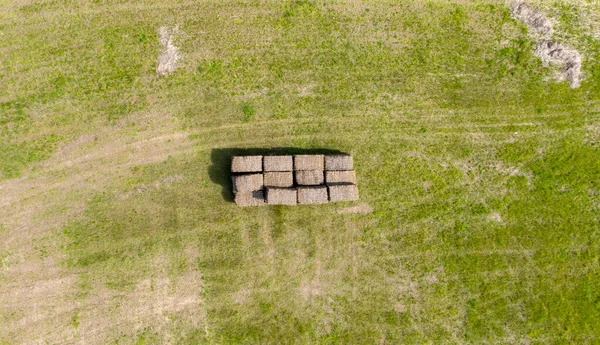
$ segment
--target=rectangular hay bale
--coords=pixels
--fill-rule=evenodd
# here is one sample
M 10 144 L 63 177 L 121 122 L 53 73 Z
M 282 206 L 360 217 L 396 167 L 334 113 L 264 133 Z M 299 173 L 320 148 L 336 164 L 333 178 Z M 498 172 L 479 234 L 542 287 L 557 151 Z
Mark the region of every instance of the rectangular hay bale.
M 232 177 L 233 183 L 233 189 L 234 193 L 243 192 L 249 192 L 253 191 L 262 190 L 264 185 L 263 180 L 263 174 L 245 174 L 243 175 L 235 175 Z
M 325 178 L 327 185 L 340 184 L 356 184 L 357 180 L 355 171 L 351 170 L 352 171 L 325 171 Z
M 328 192 L 326 186 L 316 186 L 312 187 L 298 187 L 297 194 L 298 192 L 298 204 L 321 204 L 328 203 L 329 198 L 328 197 Z
M 359 199 L 358 189 L 356 185 L 347 184 L 345 185 L 332 185 L 328 186 L 329 190 L 329 197 L 331 202 L 344 201 L 353 201 Z
M 348 171 L 354 169 L 353 164 L 353 157 L 350 155 L 345 154 L 341 155 L 329 155 L 325 156 L 325 170 L 332 171 Z
M 294 188 L 286 188 L 270 187 L 265 191 L 267 191 L 266 196 L 268 204 L 273 205 L 297 205 L 297 190 Z
M 299 185 L 320 185 L 324 183 L 324 175 L 322 170 L 311 170 L 307 171 L 295 171 L 296 179 L 296 183 Z
M 234 173 L 257 172 L 263 172 L 263 156 L 235 156 L 232 160 L 232 164 L 231 171 Z
M 275 172 L 292 171 L 293 169 L 293 157 L 290 155 L 286 156 L 264 156 L 264 171 L 268 172 L 275 171 Z
M 324 170 L 324 155 L 294 155 L 294 170 L 298 171 L 305 170 Z
M 293 174 L 290 170 L 289 172 L 264 172 L 264 187 L 292 187 L 294 183 L 293 178 Z
M 235 193 L 235 203 L 239 206 L 245 207 L 252 206 L 261 206 L 266 205 L 266 201 L 264 195 L 264 191 L 246 191 L 242 192 Z

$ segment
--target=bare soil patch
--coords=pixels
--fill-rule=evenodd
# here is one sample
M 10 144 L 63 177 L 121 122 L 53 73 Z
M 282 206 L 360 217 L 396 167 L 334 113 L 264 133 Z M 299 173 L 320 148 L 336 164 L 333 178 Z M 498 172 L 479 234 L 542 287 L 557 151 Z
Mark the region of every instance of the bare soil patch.
M 159 62 L 157 67 L 157 71 L 158 75 L 162 76 L 166 76 L 173 73 L 176 69 L 181 58 L 182 57 L 179 51 L 179 48 L 175 46 L 173 42 L 175 36 L 179 33 L 179 29 L 177 26 L 172 28 L 164 26 L 159 28 L 159 41 L 163 48 L 163 52 L 159 58 Z
M 580 88 L 582 79 L 581 67 L 582 69 L 583 54 L 572 48 L 557 42 L 552 39 L 554 32 L 552 21 L 543 14 L 540 9 L 521 0 L 517 0 L 514 4 L 512 13 L 515 18 L 525 23 L 528 27 L 532 36 L 537 40 L 537 45 L 535 53 L 544 63 L 554 65 L 562 69 L 556 78 L 559 82 L 565 80 L 569 82 L 571 88 Z
M 553 25 L 550 19 L 543 14 L 540 9 L 521 0 L 519 0 L 514 2 L 513 11 L 513 16 L 526 24 L 529 28 L 531 33 L 539 36 L 542 38 L 551 38 L 554 32 Z

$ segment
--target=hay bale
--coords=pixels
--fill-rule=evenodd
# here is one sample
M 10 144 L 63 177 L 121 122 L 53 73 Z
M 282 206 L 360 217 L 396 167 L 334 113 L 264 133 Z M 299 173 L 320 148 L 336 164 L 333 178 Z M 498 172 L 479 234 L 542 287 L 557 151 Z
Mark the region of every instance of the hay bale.
M 278 172 L 287 171 L 293 171 L 293 156 L 264 156 L 264 171 L 274 171 Z
M 261 206 L 266 205 L 266 202 L 263 191 L 253 191 L 249 192 L 245 191 L 236 193 L 235 198 L 235 203 L 239 206 L 245 207 L 252 206 Z
M 319 186 L 317 187 L 298 187 L 297 194 L 298 192 L 298 204 L 321 204 L 328 203 L 328 196 L 327 187 L 323 186 Z
M 292 187 L 294 183 L 293 180 L 293 174 L 290 170 L 289 172 L 264 172 L 264 187 Z
M 346 171 L 353 170 L 353 156 L 345 154 L 343 155 L 329 155 L 325 156 L 325 170 L 330 171 Z
M 263 161 L 262 163 L 263 157 L 261 156 L 237 156 L 232 158 L 232 167 L 231 171 L 235 173 L 256 172 L 263 172 Z
M 294 155 L 294 170 L 298 171 L 309 170 L 324 170 L 324 155 Z
M 324 175 L 322 170 L 312 170 L 308 171 L 295 171 L 296 179 L 296 183 L 299 185 L 320 185 L 324 183 Z
M 352 201 L 360 199 L 359 198 L 357 185 L 347 184 L 345 185 L 332 185 L 328 186 L 329 190 L 329 196 L 331 202 L 344 201 Z
M 263 174 L 245 174 L 243 175 L 235 175 L 232 177 L 233 183 L 233 189 L 234 193 L 243 192 L 249 192 L 253 191 L 262 190 L 264 185 L 263 182 Z
M 356 178 L 356 174 L 354 170 L 350 171 L 325 171 L 325 179 L 327 185 L 342 184 L 356 184 L 357 179 Z
M 265 191 L 267 191 L 266 195 L 267 203 L 271 205 L 297 205 L 297 190 L 293 188 L 286 188 L 270 187 Z

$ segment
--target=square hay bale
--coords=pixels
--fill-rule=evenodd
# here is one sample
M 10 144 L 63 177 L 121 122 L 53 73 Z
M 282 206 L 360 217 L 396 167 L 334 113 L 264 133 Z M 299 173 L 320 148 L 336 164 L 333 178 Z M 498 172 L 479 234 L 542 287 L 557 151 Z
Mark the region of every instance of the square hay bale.
M 264 185 L 263 182 L 263 174 L 245 174 L 243 175 L 235 175 L 232 177 L 233 183 L 233 189 L 234 193 L 243 192 L 249 192 L 253 191 L 262 190 Z
M 326 186 L 317 186 L 313 187 L 298 187 L 298 204 L 321 204 L 328 203 L 328 192 Z
M 322 170 L 312 170 L 308 171 L 295 171 L 296 179 L 296 183 L 299 185 L 320 185 L 324 183 L 324 175 Z
M 292 187 L 294 184 L 293 178 L 293 174 L 290 170 L 289 172 L 264 172 L 264 187 Z
M 270 187 L 265 191 L 267 191 L 266 196 L 268 204 L 273 205 L 297 205 L 297 190 L 293 188 L 286 188 Z
M 342 184 L 356 184 L 357 180 L 355 171 L 351 170 L 352 171 L 325 171 L 325 178 L 327 185 Z
M 293 171 L 293 158 L 290 154 L 290 156 L 264 156 L 264 171 L 270 172 L 271 171 L 281 172 L 286 171 Z
M 266 202 L 263 191 L 245 191 L 243 192 L 238 192 L 235 196 L 235 203 L 239 206 L 245 207 L 250 206 L 261 206 L 266 205 Z
M 294 170 L 298 171 L 307 170 L 324 170 L 324 155 L 294 155 Z
M 346 171 L 353 170 L 353 156 L 345 154 L 343 155 L 329 155 L 325 156 L 325 170 L 332 171 Z
M 232 160 L 232 166 L 231 170 L 235 173 L 258 172 L 263 172 L 263 156 L 235 156 Z
M 344 201 L 353 201 L 359 199 L 358 189 L 356 185 L 347 184 L 345 185 L 332 185 L 328 186 L 329 190 L 329 196 L 331 202 Z

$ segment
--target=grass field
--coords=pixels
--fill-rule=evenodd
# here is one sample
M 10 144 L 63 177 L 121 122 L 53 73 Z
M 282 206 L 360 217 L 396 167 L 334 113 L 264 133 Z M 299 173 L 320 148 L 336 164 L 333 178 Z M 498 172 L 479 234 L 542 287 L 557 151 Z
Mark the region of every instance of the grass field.
M 451 343 L 496 344 L 590 344 L 600 342 L 600 12 L 597 1 L 534 1 L 555 23 L 556 39 L 584 53 L 584 81 L 578 90 L 552 80 L 557 69 L 544 65 L 534 54 L 535 44 L 525 25 L 513 19 L 506 1 L 229 1 L 5 0 L 0 3 L 0 339 L 0 344 L 430 344 Z M 341 150 L 354 155 L 362 201 L 317 206 L 240 208 L 231 202 L 226 161 L 235 150 L 276 148 Z M 180 26 L 174 42 L 183 57 L 179 69 L 170 77 L 157 77 L 160 26 Z

